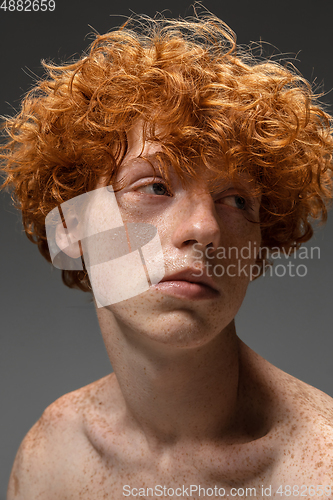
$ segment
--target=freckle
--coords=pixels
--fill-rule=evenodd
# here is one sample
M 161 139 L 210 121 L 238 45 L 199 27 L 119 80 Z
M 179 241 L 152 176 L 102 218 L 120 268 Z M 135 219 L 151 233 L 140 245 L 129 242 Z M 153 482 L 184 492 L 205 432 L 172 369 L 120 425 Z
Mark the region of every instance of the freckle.
M 322 461 L 321 461 L 317 463 L 315 467 L 316 468 L 322 467 L 323 463 Z

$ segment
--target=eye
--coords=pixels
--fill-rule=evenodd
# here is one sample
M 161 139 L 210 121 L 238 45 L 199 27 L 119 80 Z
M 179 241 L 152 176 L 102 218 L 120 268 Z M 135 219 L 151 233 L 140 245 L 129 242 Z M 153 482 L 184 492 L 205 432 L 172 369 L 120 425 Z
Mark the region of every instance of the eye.
M 247 203 L 245 198 L 241 196 L 237 195 L 233 197 L 235 201 L 235 204 L 239 209 L 244 210 L 247 208 Z
M 147 194 L 161 196 L 171 196 L 171 195 L 168 189 L 163 182 L 156 182 L 154 183 L 148 184 L 137 188 L 136 191 L 143 192 Z
M 247 199 L 237 194 L 236 195 L 232 195 L 226 196 L 217 201 L 217 202 L 227 205 L 241 210 L 245 210 L 249 208 L 251 208 L 249 203 L 248 203 Z

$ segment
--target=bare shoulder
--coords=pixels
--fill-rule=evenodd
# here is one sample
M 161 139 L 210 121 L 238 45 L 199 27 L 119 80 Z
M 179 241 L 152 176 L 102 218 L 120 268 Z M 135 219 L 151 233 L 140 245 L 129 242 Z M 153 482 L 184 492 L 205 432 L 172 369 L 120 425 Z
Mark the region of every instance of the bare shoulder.
M 308 481 L 312 480 L 313 484 L 331 485 L 333 494 L 333 399 L 328 395 L 318 389 L 296 379 L 292 378 L 291 385 L 294 389 L 290 392 L 294 399 L 293 409 L 295 434 L 294 442 L 295 457 L 298 457 L 298 461 L 301 466 L 301 471 L 297 475 L 304 476 Z M 294 394 L 295 387 L 297 389 Z
M 104 387 L 108 376 L 78 390 L 66 394 L 47 407 L 40 418 L 27 434 L 21 444 L 16 456 L 12 470 L 8 487 L 7 500 L 32 500 L 36 499 L 43 500 L 59 499 L 62 492 L 67 490 L 67 482 L 73 487 L 72 481 L 75 474 L 69 473 L 74 471 L 78 472 L 83 465 L 87 453 L 91 452 L 90 445 L 85 432 L 85 414 L 102 401 Z
M 241 342 L 241 352 L 247 382 L 259 389 L 258 406 L 261 410 L 265 409 L 267 417 L 271 423 L 269 431 L 267 435 L 275 445 L 277 450 L 276 474 L 279 478 L 280 484 L 290 484 L 291 480 L 296 484 L 328 484 L 333 486 L 333 399 L 318 389 L 284 372 L 261 357 Z
M 333 498 L 333 401 L 330 396 L 311 386 L 291 377 L 286 400 L 289 413 L 285 424 L 281 428 L 281 440 L 283 444 L 283 454 L 280 461 L 280 484 L 290 484 L 309 489 L 312 485 L 319 490 L 314 490 L 320 495 L 320 485 L 326 488 L 326 498 Z

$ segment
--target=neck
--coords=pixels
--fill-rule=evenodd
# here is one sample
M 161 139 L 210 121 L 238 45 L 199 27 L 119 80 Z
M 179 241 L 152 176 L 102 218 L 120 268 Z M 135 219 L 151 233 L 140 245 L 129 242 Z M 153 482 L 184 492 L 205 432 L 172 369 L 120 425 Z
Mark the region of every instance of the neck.
M 220 440 L 229 433 L 236 416 L 239 375 L 239 357 L 238 340 L 233 322 L 210 342 L 202 346 L 194 348 L 177 348 L 142 338 L 129 331 L 127 327 L 119 323 L 108 309 L 104 308 L 98 311 L 99 321 L 109 357 L 115 373 L 128 415 L 143 431 L 149 442 L 171 444 L 185 439 L 200 440 Z

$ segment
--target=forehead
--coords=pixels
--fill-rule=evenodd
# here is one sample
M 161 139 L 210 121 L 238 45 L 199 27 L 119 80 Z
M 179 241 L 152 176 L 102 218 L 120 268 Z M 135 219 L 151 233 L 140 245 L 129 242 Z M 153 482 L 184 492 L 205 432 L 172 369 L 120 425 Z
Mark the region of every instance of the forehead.
M 161 168 L 167 176 L 175 176 L 180 177 L 185 186 L 194 183 L 197 185 L 205 184 L 209 185 L 213 188 L 217 188 L 220 184 L 225 186 L 226 182 L 239 183 L 244 185 L 244 181 L 249 185 L 253 185 L 254 181 L 246 170 L 242 169 L 237 172 L 234 169 L 232 179 L 229 175 L 224 159 L 221 157 L 216 157 L 212 160 L 205 162 L 198 157 L 190 160 L 190 167 L 194 170 L 191 174 L 182 164 L 177 169 L 166 157 L 162 141 L 145 139 L 144 134 L 144 124 L 142 120 L 138 120 L 131 129 L 127 131 L 127 151 L 121 165 L 120 172 L 125 169 L 131 168 L 132 161 L 140 156 L 147 159 L 154 166 Z M 154 133 L 158 136 L 161 132 L 163 136 L 163 128 L 156 124 Z M 159 161 L 157 161 L 157 157 L 164 159 L 163 164 Z
M 127 141 L 128 147 L 127 152 L 124 158 L 123 163 L 130 159 L 135 158 L 141 155 L 149 154 L 153 154 L 162 151 L 162 144 L 155 141 L 144 140 L 144 124 L 142 120 L 138 120 L 134 125 L 127 133 Z M 157 133 L 161 132 L 161 128 L 156 125 L 156 131 Z
M 144 124 L 142 120 L 138 120 L 132 128 L 127 133 L 127 140 L 128 146 L 126 154 L 121 164 L 131 166 L 131 160 L 138 158 L 140 156 L 150 161 L 153 166 L 161 167 L 165 174 L 175 175 L 182 178 L 186 183 L 193 181 L 200 184 L 210 180 L 215 174 L 207 168 L 202 161 L 196 159 L 191 160 L 191 165 L 196 175 L 190 175 L 186 168 L 181 165 L 181 169 L 175 167 L 172 161 L 168 160 L 162 141 L 145 139 L 144 134 Z M 157 124 L 155 124 L 155 132 L 156 136 L 163 135 L 164 129 Z M 156 159 L 163 159 L 162 163 Z M 224 169 L 222 167 L 220 172 Z

